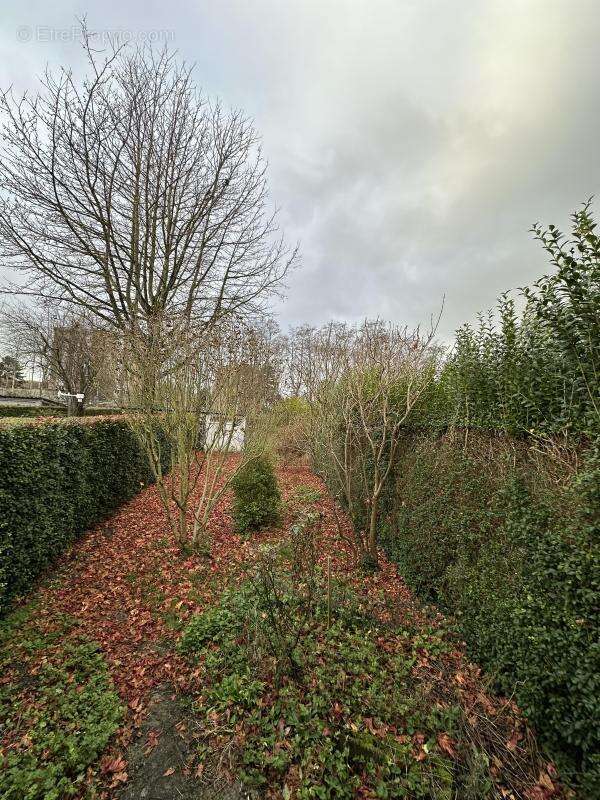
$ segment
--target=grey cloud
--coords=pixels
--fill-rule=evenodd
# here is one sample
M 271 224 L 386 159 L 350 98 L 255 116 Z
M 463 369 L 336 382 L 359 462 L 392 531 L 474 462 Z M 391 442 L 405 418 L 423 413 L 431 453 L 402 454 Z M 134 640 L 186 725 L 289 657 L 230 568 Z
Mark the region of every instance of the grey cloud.
M 490 305 L 503 289 L 531 282 L 546 269 L 546 259 L 527 231 L 535 220 L 568 225 L 568 213 L 600 188 L 600 97 L 596 86 L 600 65 L 600 7 L 595 0 L 473 0 L 467 3 L 426 0 L 235 0 L 164 4 L 105 0 L 102 10 L 89 6 L 90 26 L 174 30 L 174 44 L 185 58 L 196 63 L 197 80 L 207 92 L 244 109 L 256 119 L 270 163 L 271 184 L 289 240 L 301 240 L 303 266 L 290 277 L 287 299 L 276 306 L 282 325 L 378 315 L 413 324 L 428 320 L 446 296 L 442 336 Z M 27 5 L 7 0 L 1 39 L 0 84 L 28 87 L 47 62 L 82 65 L 77 44 L 17 43 L 15 33 L 19 24 L 69 26 L 84 9 L 70 0 L 56 0 L 51 9 L 37 0 Z

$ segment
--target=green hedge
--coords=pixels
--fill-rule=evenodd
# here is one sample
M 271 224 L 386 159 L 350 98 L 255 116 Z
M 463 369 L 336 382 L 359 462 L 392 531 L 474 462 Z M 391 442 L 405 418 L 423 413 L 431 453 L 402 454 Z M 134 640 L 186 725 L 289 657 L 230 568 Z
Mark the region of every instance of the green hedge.
M 0 405 L 0 418 L 10 418 L 21 417 L 34 418 L 42 416 L 65 416 L 65 411 L 59 407 L 43 406 L 7 405 Z
M 454 348 L 407 418 L 403 451 L 398 456 L 379 506 L 382 510 L 381 541 L 411 586 L 423 597 L 437 602 L 454 614 L 473 656 L 495 676 L 501 689 L 516 698 L 568 778 L 579 785 L 583 797 L 600 798 L 600 640 L 600 260 L 600 240 L 589 202 L 573 215 L 569 238 L 551 224 L 546 231 L 536 224 L 533 232 L 550 257 L 552 269 L 529 289 L 519 290 L 518 301 L 502 295 L 495 310 L 458 329 Z M 318 469 L 333 487 L 337 481 L 327 452 L 315 453 Z M 356 532 L 365 530 L 367 504 L 357 502 L 351 518 Z M 345 423 L 340 419 L 335 442 L 335 421 L 330 423 L 333 443 L 343 450 Z M 351 454 L 352 462 L 372 471 L 368 456 Z M 382 427 L 376 418 L 368 436 L 380 443 Z M 369 449 L 371 444 L 354 439 L 353 446 Z M 357 484 L 362 487 L 363 477 L 357 469 Z M 334 389 L 343 392 L 342 381 Z
M 25 417 L 29 418 L 46 417 L 64 417 L 67 415 L 66 408 L 58 406 L 37 406 L 15 405 L 0 405 L 0 418 L 6 418 Z M 122 413 L 121 409 L 105 407 L 98 408 L 92 407 L 87 407 L 84 412 L 84 416 L 94 416 L 113 415 Z
M 598 433 L 600 422 L 600 240 L 589 202 L 573 214 L 570 239 L 551 224 L 545 232 L 539 225 L 534 228 L 536 236 L 550 257 L 552 269 L 529 289 L 519 290 L 516 299 L 505 293 L 499 300 L 496 309 L 480 316 L 476 326 L 464 325 L 457 331 L 455 345 L 438 381 L 436 405 L 429 408 L 428 424 L 474 428 L 516 434 L 534 434 L 579 436 Z M 517 307 L 525 306 L 519 314 Z
M 89 419 L 85 421 L 61 421 L 11 427 L 0 430 L 0 473 L 2 480 L 0 487 L 0 613 L 11 598 L 26 591 L 39 573 L 79 535 L 95 522 L 105 517 L 121 503 L 130 498 L 152 479 L 149 466 L 130 427 L 125 420 L 105 419 Z
M 382 542 L 410 584 L 422 597 L 436 602 L 454 614 L 472 657 L 497 679 L 498 686 L 505 694 L 514 696 L 559 765 L 564 777 L 579 786 L 582 798 L 600 797 L 600 605 L 600 443 L 589 447 L 575 470 L 576 455 L 558 447 L 541 454 L 537 445 L 470 433 L 466 441 L 464 433 L 453 436 L 410 436 L 397 466 L 398 483 L 389 501 L 387 523 Z

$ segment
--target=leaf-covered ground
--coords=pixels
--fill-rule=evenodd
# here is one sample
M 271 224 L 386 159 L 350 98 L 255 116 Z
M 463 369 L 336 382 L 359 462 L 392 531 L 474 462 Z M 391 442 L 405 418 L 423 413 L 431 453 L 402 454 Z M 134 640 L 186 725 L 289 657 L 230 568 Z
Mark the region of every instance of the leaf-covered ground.
M 18 778 L 2 787 L 7 797 L 34 800 L 74 796 L 103 799 L 246 797 L 238 777 L 257 776 L 263 752 L 265 781 L 253 781 L 265 797 L 336 796 L 335 787 L 325 795 L 302 778 L 303 761 L 282 745 L 293 726 L 281 717 L 269 733 L 269 718 L 255 713 L 269 697 L 288 713 L 304 702 L 304 684 L 311 684 L 311 701 L 321 708 L 323 723 L 311 736 L 338 747 L 342 730 L 365 734 L 369 744 L 394 741 L 399 753 L 389 785 L 408 787 L 406 797 L 492 797 L 537 800 L 563 796 L 553 766 L 542 759 L 513 702 L 487 691 L 485 678 L 468 661 L 442 618 L 420 609 L 391 564 L 383 560 L 381 570 L 370 577 L 358 573 L 348 525 L 318 480 L 306 467 L 281 467 L 279 479 L 286 505 L 282 525 L 245 539 L 234 533 L 226 495 L 211 520 L 212 556 L 183 556 L 169 534 L 155 488 L 148 488 L 105 523 L 96 527 L 64 556 L 32 599 L 5 621 L 1 647 L 0 766 L 9 764 Z M 214 661 L 222 675 L 207 675 L 204 656 L 193 659 L 181 653 L 181 634 L 209 609 L 219 608 L 226 591 L 241 587 L 265 544 L 285 540 L 297 519 L 308 508 L 313 515 L 321 572 L 350 588 L 361 609 L 374 623 L 358 632 L 331 634 L 332 625 L 316 621 L 305 638 L 313 654 L 322 647 L 359 651 L 375 670 L 389 668 L 399 652 L 403 654 L 397 693 L 385 674 L 376 693 L 367 668 L 336 666 L 326 652 L 305 667 L 305 677 L 281 696 L 281 687 L 261 684 L 246 716 L 241 705 L 225 696 L 221 709 L 215 708 L 214 689 L 226 679 L 230 663 Z M 357 797 L 385 797 L 386 768 L 377 766 L 373 781 L 361 770 L 365 757 L 360 754 L 344 785 Z M 364 714 L 348 700 L 346 681 L 342 680 L 339 702 L 334 695 L 341 674 L 353 673 L 373 709 Z M 421 710 L 416 716 L 391 707 L 408 685 Z M 461 795 L 443 777 L 446 767 L 460 779 Z M 419 774 L 438 775 L 429 795 Z M 250 642 L 242 631 L 233 651 L 242 653 Z M 268 733 L 258 750 L 239 746 Z M 73 735 L 66 742 L 56 737 L 56 726 Z M 57 774 L 55 793 L 50 793 L 53 771 Z M 252 664 L 266 676 L 265 662 Z M 357 714 L 365 730 L 355 732 Z M 367 641 L 364 652 L 356 648 L 359 640 Z M 409 773 L 419 786 L 411 791 Z M 389 699 L 384 710 L 379 692 Z M 95 706 L 82 714 L 82 703 Z M 474 794 L 466 794 L 471 780 Z

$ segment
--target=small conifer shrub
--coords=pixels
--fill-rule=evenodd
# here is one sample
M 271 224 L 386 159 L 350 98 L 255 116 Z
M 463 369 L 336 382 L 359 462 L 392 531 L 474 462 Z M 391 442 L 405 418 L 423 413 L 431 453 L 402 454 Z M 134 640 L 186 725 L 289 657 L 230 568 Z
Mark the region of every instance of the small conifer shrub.
M 233 516 L 236 530 L 241 533 L 257 530 L 279 522 L 281 507 L 281 496 L 272 462 L 267 456 L 256 456 L 243 465 L 233 480 L 234 497 L 233 510 Z

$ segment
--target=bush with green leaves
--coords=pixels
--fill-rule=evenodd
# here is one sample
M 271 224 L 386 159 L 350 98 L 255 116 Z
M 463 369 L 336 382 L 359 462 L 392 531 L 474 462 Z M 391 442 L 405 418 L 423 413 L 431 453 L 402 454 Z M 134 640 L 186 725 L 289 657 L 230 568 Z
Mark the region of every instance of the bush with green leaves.
M 382 541 L 408 581 L 425 599 L 434 600 L 455 615 L 473 657 L 494 676 L 501 691 L 514 696 L 561 769 L 564 777 L 579 785 L 583 797 L 596 798 L 600 789 L 600 738 L 597 724 L 600 708 L 600 442 L 587 451 L 579 468 L 566 477 L 568 459 L 577 464 L 576 454 L 555 445 L 543 455 L 540 444 L 515 443 L 506 438 L 476 436 L 472 431 L 466 441 L 463 434 L 438 438 L 412 437 L 398 466 L 397 494 Z
M 232 484 L 234 492 L 233 517 L 236 530 L 241 533 L 253 531 L 275 524 L 279 521 L 281 508 L 281 496 L 273 464 L 269 457 L 261 455 L 249 459 L 240 469 L 233 479 Z
M 124 712 L 98 645 L 81 636 L 68 620 L 61 620 L 51 628 L 40 629 L 35 618 L 35 607 L 18 611 L 0 622 L 0 671 L 5 679 L 0 683 L 0 729 L 9 737 L 19 734 L 0 756 L 0 796 L 5 800 L 55 800 L 80 794 L 88 781 L 88 769 L 97 760 L 122 721 Z
M 530 433 L 582 435 L 597 433 L 600 427 L 600 238 L 588 203 L 572 215 L 571 238 L 567 237 L 552 224 L 546 231 L 537 224 L 532 230 L 550 257 L 553 271 L 520 293 L 526 307 L 519 316 L 514 301 L 507 294 L 501 297 L 496 312 L 480 316 L 478 326 L 465 325 L 457 331 L 455 348 L 439 380 L 439 386 L 446 399 L 439 408 L 431 408 L 431 422 L 521 434 Z
M 2 479 L 0 490 L 0 612 L 12 597 L 22 594 L 29 589 L 37 576 L 78 536 L 94 523 L 106 517 L 121 503 L 130 498 L 152 479 L 148 462 L 126 420 L 55 421 L 36 425 L 30 424 L 0 429 L 0 472 Z

